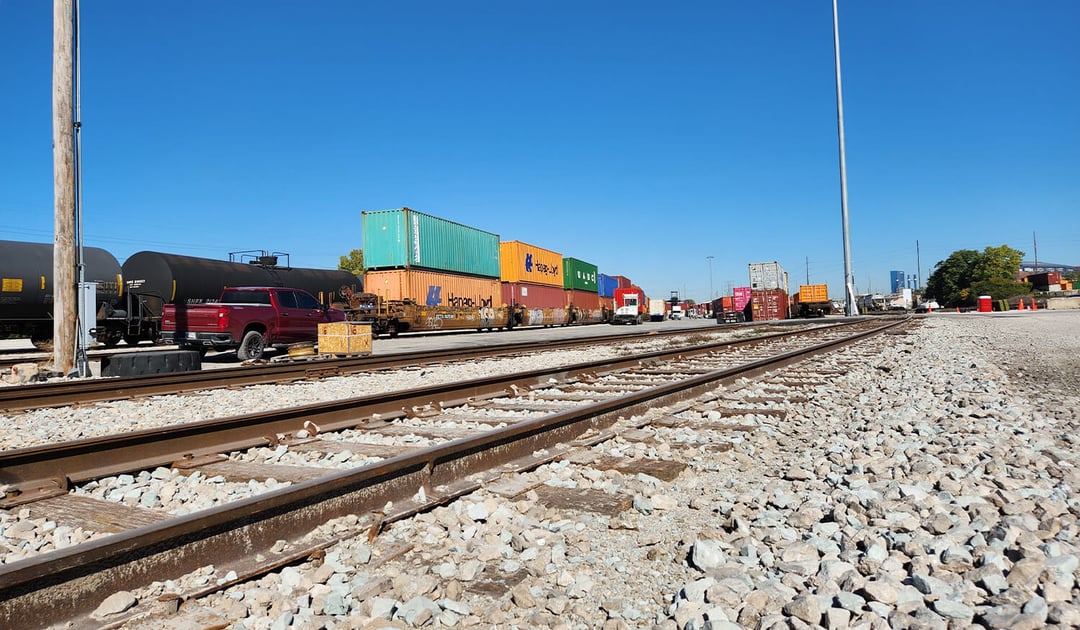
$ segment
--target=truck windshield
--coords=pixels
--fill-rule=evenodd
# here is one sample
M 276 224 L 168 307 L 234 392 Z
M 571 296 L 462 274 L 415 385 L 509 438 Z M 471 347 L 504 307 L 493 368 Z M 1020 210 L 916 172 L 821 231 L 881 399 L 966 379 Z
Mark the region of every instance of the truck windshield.
M 222 294 L 220 302 L 225 303 L 248 304 L 271 304 L 269 291 L 226 291 Z

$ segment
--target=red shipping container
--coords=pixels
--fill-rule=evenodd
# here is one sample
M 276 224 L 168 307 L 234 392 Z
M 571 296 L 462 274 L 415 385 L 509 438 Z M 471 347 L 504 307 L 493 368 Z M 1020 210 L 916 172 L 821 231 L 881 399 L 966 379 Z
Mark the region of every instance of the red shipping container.
M 600 297 L 598 293 L 589 291 L 577 290 L 565 290 L 565 298 L 567 306 L 573 306 L 579 309 L 598 310 L 601 308 Z
M 601 308 L 605 308 L 610 311 L 613 311 L 615 307 L 614 304 L 614 297 L 605 297 L 601 296 L 600 299 Z
M 520 304 L 533 309 L 556 308 L 563 309 L 566 305 L 566 291 L 560 286 L 543 285 L 530 283 L 514 282 L 503 282 L 501 290 L 502 299 L 504 304 Z
M 733 290 L 734 306 L 734 310 L 741 311 L 745 309 L 746 305 L 750 300 L 752 291 L 750 287 L 735 287 Z
M 770 321 L 787 319 L 789 315 L 788 306 L 788 297 L 784 291 L 777 289 L 772 290 L 752 291 L 750 301 L 752 305 L 752 321 Z
M 624 276 L 613 276 L 616 280 L 618 284 L 618 288 L 626 288 L 632 286 L 632 282 L 628 277 Z

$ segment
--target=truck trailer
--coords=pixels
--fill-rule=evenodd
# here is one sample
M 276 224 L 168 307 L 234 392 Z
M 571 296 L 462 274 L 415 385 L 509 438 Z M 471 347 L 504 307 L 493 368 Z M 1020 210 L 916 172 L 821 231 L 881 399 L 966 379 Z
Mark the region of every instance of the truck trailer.
M 831 314 L 832 310 L 832 302 L 829 298 L 827 284 L 814 284 L 810 285 L 801 285 L 798 293 L 793 297 L 792 316 L 800 318 L 821 317 Z
M 667 303 L 665 300 L 657 298 L 649 298 L 649 315 L 650 321 L 657 322 L 664 320 L 667 310 Z

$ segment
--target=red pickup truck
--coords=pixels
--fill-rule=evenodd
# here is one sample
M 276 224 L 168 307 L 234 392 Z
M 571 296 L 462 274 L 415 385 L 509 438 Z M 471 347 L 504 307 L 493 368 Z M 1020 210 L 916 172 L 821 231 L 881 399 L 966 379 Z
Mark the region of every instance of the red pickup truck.
M 218 302 L 195 304 L 164 305 L 161 322 L 161 339 L 163 343 L 175 343 L 182 348 L 204 352 L 210 349 L 221 350 L 236 348 L 238 360 L 260 359 L 266 346 L 277 346 L 318 340 L 318 323 L 344 321 L 344 311 L 325 307 L 307 292 L 298 289 L 274 287 L 226 287 Z

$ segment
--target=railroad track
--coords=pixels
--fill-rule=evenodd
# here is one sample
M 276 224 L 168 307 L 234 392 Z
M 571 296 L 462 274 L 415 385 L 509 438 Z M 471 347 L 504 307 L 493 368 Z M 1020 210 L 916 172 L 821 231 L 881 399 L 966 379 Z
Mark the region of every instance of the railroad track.
M 316 555 L 341 539 L 361 535 L 375 536 L 385 524 L 451 500 L 495 481 L 506 473 L 530 469 L 614 436 L 616 431 L 657 423 L 703 403 L 723 411 L 727 403 L 715 391 L 721 384 L 756 375 L 841 347 L 905 323 L 860 322 L 786 335 L 647 353 L 609 360 L 259 414 L 206 421 L 163 429 L 0 453 L 0 481 L 9 487 L 3 504 L 21 520 L 43 515 L 113 533 L 80 545 L 13 562 L 0 568 L 0 623 L 10 628 L 29 618 L 43 625 L 68 621 L 83 623 L 105 594 L 137 588 L 156 578 L 179 575 L 212 563 L 227 578 L 173 597 L 177 601 L 197 597 Z M 79 483 L 165 466 L 241 483 L 270 477 L 291 482 L 291 486 L 183 516 L 170 517 L 160 509 L 137 508 L 80 492 Z M 348 454 L 333 467 L 324 458 L 318 467 L 261 462 L 259 451 Z M 356 515 L 319 536 L 301 538 L 329 520 Z M 771 413 L 767 401 L 746 399 L 743 403 L 766 405 L 756 412 Z M 145 607 L 127 612 L 127 618 L 149 613 Z M 412 436 L 412 445 L 392 439 Z M 728 413 L 751 413 L 746 407 Z
M 164 394 L 174 394 L 218 388 L 229 388 L 260 384 L 294 382 L 379 370 L 394 369 L 410 365 L 423 365 L 437 362 L 522 353 L 643 339 L 668 338 L 717 332 L 722 329 L 696 329 L 626 333 L 585 338 L 496 344 L 474 349 L 454 349 L 282 363 L 264 363 L 209 370 L 158 375 L 54 382 L 11 387 L 0 387 L 0 412 L 84 404 Z

